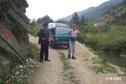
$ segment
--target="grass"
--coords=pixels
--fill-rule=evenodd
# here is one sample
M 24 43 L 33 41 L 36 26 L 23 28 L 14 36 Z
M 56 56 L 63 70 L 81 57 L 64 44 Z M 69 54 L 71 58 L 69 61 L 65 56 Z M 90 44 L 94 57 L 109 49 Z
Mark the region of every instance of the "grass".
M 64 53 L 60 53 L 62 52 L 58 53 L 60 54 L 60 58 L 63 63 L 64 67 L 63 68 L 64 72 L 63 73 L 65 74 L 63 74 L 65 78 L 73 84 L 80 84 L 79 80 L 76 80 L 76 79 L 73 72 L 72 71 L 71 72 L 72 68 L 69 64 L 68 58 L 65 57 Z
M 60 54 L 60 58 L 63 63 L 64 67 L 63 68 L 65 71 L 71 68 L 69 65 L 68 59 L 65 57 L 64 53 L 58 53 Z
M 39 32 L 42 27 L 40 24 L 30 24 L 29 27 L 28 32 L 32 35 L 36 37 L 38 32 Z
M 94 66 L 93 69 L 93 71 L 94 69 L 96 73 L 116 73 L 117 72 L 116 68 L 113 67 L 109 65 L 110 61 L 109 63 L 108 60 L 104 58 L 102 58 L 99 54 L 98 57 L 95 61 L 97 60 L 98 62 L 97 61 L 98 66 Z
M 3 73 L 0 77 L 0 84 L 28 84 L 28 81 L 30 77 L 33 72 L 33 68 L 36 66 L 33 64 L 31 59 L 27 59 L 25 64 L 21 65 L 14 66 L 16 67 L 13 69 L 8 73 Z
M 38 60 L 39 59 L 39 55 L 40 51 L 36 46 L 35 44 L 30 43 L 30 46 L 32 50 L 33 57 L 31 57 L 35 60 Z
M 96 73 L 116 73 L 117 72 L 115 68 L 111 66 L 107 65 L 102 65 L 98 66 L 94 66 L 94 71 L 95 69 Z
M 32 50 L 33 57 L 31 58 L 26 59 L 26 63 L 25 64 L 21 64 L 14 67 L 16 68 L 12 69 L 9 73 L 2 73 L 4 74 L 0 76 L 0 84 L 28 84 L 29 80 L 30 80 L 30 76 L 31 76 L 34 70 L 35 67 L 36 69 L 35 63 L 34 65 L 33 60 L 38 60 L 39 56 L 39 49 L 36 47 L 37 46 L 31 43 L 30 46 Z

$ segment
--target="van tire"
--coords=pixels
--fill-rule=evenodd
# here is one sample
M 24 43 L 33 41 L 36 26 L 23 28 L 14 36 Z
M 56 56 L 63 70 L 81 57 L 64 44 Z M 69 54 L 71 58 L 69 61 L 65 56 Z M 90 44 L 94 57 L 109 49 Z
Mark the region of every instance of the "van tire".
M 67 45 L 67 49 L 69 49 L 69 45 Z

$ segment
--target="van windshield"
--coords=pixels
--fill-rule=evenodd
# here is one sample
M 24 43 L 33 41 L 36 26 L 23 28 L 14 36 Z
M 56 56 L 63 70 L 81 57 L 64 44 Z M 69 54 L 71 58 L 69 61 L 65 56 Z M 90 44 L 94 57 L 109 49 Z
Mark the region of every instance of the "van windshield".
M 56 32 L 54 33 L 59 34 L 68 34 L 69 28 L 67 27 L 63 27 L 59 26 L 61 27 L 56 27 Z

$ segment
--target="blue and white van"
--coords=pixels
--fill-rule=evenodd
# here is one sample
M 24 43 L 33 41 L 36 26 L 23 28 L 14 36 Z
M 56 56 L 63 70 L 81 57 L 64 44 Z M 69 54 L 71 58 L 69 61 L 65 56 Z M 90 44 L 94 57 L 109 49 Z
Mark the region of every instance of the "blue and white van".
M 51 41 L 50 44 L 50 45 L 54 47 L 57 46 L 66 46 L 68 49 L 69 45 L 69 37 L 68 33 L 70 29 L 70 28 L 67 24 L 61 23 L 49 23 L 48 26 L 50 30 L 50 38 L 55 39 Z

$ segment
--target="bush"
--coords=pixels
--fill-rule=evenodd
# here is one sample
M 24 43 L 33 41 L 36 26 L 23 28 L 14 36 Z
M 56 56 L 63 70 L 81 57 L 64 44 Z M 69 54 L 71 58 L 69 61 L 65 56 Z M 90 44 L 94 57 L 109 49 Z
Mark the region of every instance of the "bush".
M 101 32 L 99 33 L 94 34 L 90 33 L 85 34 L 84 38 L 84 42 L 90 46 L 95 49 L 95 48 L 100 49 L 105 49 L 109 50 L 107 49 L 114 50 L 121 50 L 126 49 L 126 29 L 124 28 L 118 29 L 120 28 L 111 28 L 110 31 L 109 31 L 102 33 Z
M 98 73 L 116 73 L 117 72 L 115 68 L 111 66 L 107 65 L 103 65 L 99 66 L 95 66 L 94 68 L 97 74 Z
M 13 69 L 8 73 L 3 73 L 0 77 L 0 84 L 28 84 L 30 77 L 32 74 L 34 70 L 32 69 L 37 67 L 34 65 L 36 64 L 32 63 L 32 59 L 28 58 L 30 59 L 27 59 L 25 64 L 21 65 L 14 66 L 16 67 Z
M 31 35 L 36 36 L 37 36 L 37 34 L 42 27 L 41 25 L 36 23 L 37 24 L 30 24 L 29 27 L 28 31 Z
M 30 43 L 30 47 L 32 51 L 33 57 L 31 58 L 38 61 L 39 59 L 40 52 L 39 48 L 35 47 L 38 45 Z
M 126 47 L 124 47 L 124 45 L 126 41 L 126 30 L 122 29 L 124 30 L 115 29 L 111 29 L 111 30 L 102 34 L 101 33 L 96 35 L 96 37 L 98 40 L 97 39 L 98 43 L 99 46 L 98 47 L 102 49 L 112 49 L 117 50 L 126 49 Z

